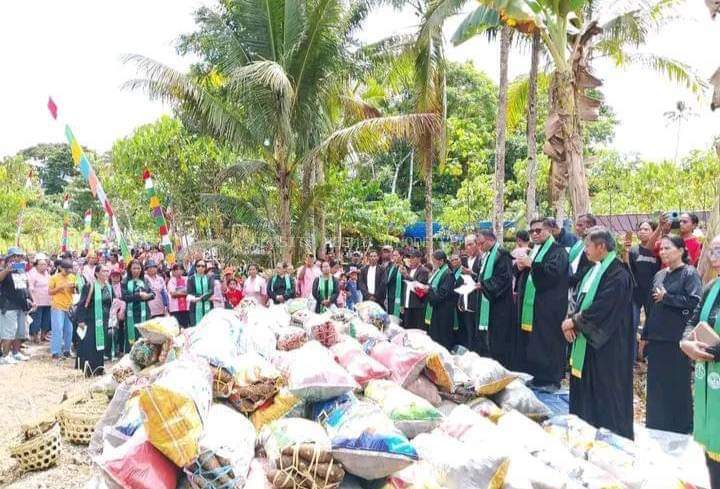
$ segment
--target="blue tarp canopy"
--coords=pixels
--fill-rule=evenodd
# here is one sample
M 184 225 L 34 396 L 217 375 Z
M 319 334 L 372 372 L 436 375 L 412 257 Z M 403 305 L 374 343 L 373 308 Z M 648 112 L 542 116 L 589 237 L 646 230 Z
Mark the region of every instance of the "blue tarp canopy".
M 425 236 L 425 221 L 420 221 L 406 227 L 403 236 L 406 239 L 423 239 Z M 492 225 L 491 221 L 481 221 L 475 224 L 478 229 L 492 229 Z M 433 222 L 433 236 L 438 236 L 436 235 L 443 230 L 439 223 Z M 504 228 L 507 229 L 514 226 L 514 221 L 508 220 L 504 222 Z M 465 236 L 461 234 L 458 236 Z

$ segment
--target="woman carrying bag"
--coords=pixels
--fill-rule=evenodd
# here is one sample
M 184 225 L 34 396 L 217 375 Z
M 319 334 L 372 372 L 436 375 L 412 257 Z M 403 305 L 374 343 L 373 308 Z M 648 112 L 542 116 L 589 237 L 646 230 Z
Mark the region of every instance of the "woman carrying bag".
M 77 362 L 76 367 L 84 372 L 87 377 L 104 373 L 104 357 L 109 356 L 112 349 L 112 340 L 108 334 L 108 325 L 110 317 L 110 311 L 113 300 L 113 291 L 109 281 L 109 269 L 102 265 L 97 265 L 94 270 L 94 280 L 86 284 L 82 291 L 77 311 L 78 323 L 78 331 L 79 342 L 77 352 Z

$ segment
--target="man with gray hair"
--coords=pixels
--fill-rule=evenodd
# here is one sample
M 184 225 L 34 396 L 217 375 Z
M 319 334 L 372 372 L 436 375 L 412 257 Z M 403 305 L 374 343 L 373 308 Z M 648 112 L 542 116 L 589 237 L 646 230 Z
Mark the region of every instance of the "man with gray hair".
M 571 345 L 570 413 L 575 414 L 596 427 L 603 427 L 629 439 L 633 439 L 633 367 L 635 334 L 632 323 L 632 282 L 629 272 L 617 257 L 614 238 L 606 228 L 594 227 L 587 232 L 585 240 L 585 254 L 594 265 L 587 272 L 578 286 L 577 303 L 569 316 L 561 325 L 562 333 Z
M 460 296 L 458 305 L 460 322 L 457 342 L 470 350 L 475 351 L 479 354 L 485 356 L 489 354 L 487 347 L 487 341 L 477 341 L 477 324 L 478 312 L 477 305 L 479 296 L 477 292 L 473 292 L 467 296 L 467 307 L 465 307 L 465 298 Z M 461 274 L 470 276 L 473 281 L 477 282 L 479 272 L 482 265 L 482 252 L 479 245 L 479 238 L 474 234 L 467 234 L 464 240 L 464 249 L 468 256 L 461 258 Z

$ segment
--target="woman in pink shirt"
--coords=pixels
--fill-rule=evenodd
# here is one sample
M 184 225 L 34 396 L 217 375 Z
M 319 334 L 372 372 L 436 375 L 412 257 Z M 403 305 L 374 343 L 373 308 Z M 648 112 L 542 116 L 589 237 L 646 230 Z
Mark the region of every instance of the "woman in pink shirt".
M 187 299 L 187 279 L 183 274 L 183 269 L 182 265 L 175 263 L 172 268 L 172 275 L 167 284 L 167 290 L 169 297 L 169 304 L 168 308 L 171 315 L 175 317 L 182 328 L 186 328 L 190 326 L 189 306 Z
M 147 304 L 151 318 L 166 315 L 167 311 L 167 303 L 168 297 L 164 278 L 157 273 L 158 271 L 157 264 L 152 260 L 147 260 L 145 267 L 145 272 L 144 281 L 155 295 L 154 298 L 147 302 Z
M 30 327 L 30 335 L 34 343 L 47 340 L 47 335 L 50 330 L 50 298 L 48 290 L 48 284 L 50 276 L 48 269 L 49 262 L 46 256 L 40 253 L 36 256 L 34 266 L 28 273 L 28 287 L 33 300 L 34 310 L 31 314 L 32 320 Z
M 258 275 L 258 268 L 256 264 L 251 264 L 248 269 L 248 276 L 244 283 L 243 288 L 244 296 L 255 298 L 260 305 L 265 305 L 267 298 L 267 284 L 265 279 Z
M 296 282 L 297 295 L 298 297 L 307 298 L 312 296 L 312 289 L 315 279 L 322 275 L 320 268 L 314 265 L 314 254 L 307 254 L 304 265 L 299 269 Z

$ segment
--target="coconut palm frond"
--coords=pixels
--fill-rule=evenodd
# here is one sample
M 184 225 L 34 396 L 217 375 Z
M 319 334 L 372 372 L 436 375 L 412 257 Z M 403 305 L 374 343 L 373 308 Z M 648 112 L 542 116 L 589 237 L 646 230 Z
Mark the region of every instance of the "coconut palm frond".
M 257 175 L 261 174 L 268 169 L 267 162 L 262 160 L 241 160 L 223 169 L 216 177 L 216 182 L 222 183 L 230 179 L 234 179 L 238 181 L 245 181 Z
M 507 124 L 509 132 L 515 130 L 527 113 L 529 93 L 529 79 L 526 75 L 514 80 L 510 85 L 508 89 L 508 101 Z M 537 89 L 539 93 L 548 91 L 550 86 L 551 76 L 545 73 L 538 73 Z
M 499 15 L 497 11 L 482 5 L 466 16 L 456 30 L 451 39 L 454 46 L 458 46 L 473 37 L 485 32 L 496 30 L 501 24 Z
M 663 76 L 669 81 L 685 87 L 693 93 L 699 95 L 707 88 L 707 84 L 703 77 L 697 74 L 693 68 L 686 64 L 675 59 L 646 53 L 639 53 L 629 55 L 623 59 L 625 65 L 636 65 L 645 67 Z M 619 66 L 623 66 L 622 62 Z

